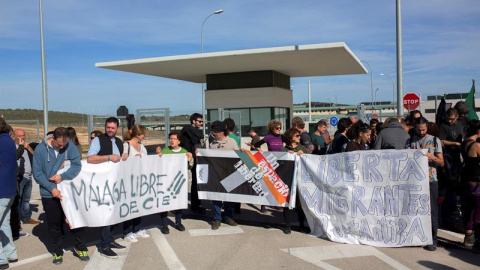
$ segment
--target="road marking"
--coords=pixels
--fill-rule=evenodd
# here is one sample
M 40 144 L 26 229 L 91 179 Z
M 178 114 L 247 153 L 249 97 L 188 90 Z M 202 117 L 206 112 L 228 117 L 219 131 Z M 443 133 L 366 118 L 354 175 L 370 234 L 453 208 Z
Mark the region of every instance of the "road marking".
M 31 263 L 49 258 L 53 258 L 53 255 L 49 253 L 45 254 L 25 259 L 22 259 L 15 263 L 9 263 L 10 268 L 12 268 L 24 265 Z
M 114 259 L 108 258 L 101 255 L 97 248 L 90 258 L 90 260 L 83 269 L 86 270 L 109 269 L 122 269 L 128 255 L 130 249 L 131 243 L 126 241 L 120 241 L 118 243 L 127 247 L 124 249 L 115 249 L 114 251 L 118 254 L 118 258 Z
M 444 233 L 449 234 L 458 238 L 463 239 L 464 239 L 465 235 L 463 234 L 461 234 L 445 230 L 440 229 L 437 231 L 440 231 Z
M 186 269 L 182 263 L 177 256 L 175 252 L 168 242 L 164 235 L 158 230 L 152 230 L 151 229 L 150 234 L 162 256 L 163 257 L 165 262 L 169 269 L 174 270 L 182 270 Z
M 223 227 L 221 226 L 220 228 L 216 230 L 208 229 L 193 229 L 189 230 L 190 237 L 191 236 L 203 236 L 220 235 L 224 235 L 237 234 L 244 233 L 244 231 L 238 226 L 227 226 Z
M 341 270 L 338 268 L 325 262 L 326 260 L 367 256 L 374 256 L 396 269 L 408 270 L 409 268 L 371 246 L 341 244 L 343 245 L 333 245 L 313 247 L 307 247 L 283 249 L 280 250 L 327 270 Z

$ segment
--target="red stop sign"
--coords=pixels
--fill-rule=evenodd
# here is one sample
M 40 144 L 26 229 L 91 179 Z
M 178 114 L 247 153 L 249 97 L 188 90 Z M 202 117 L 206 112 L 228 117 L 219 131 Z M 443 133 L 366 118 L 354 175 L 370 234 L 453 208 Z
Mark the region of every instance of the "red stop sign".
M 413 110 L 417 109 L 420 104 L 420 97 L 415 93 L 408 93 L 404 95 L 403 100 L 403 104 L 405 109 L 409 110 Z

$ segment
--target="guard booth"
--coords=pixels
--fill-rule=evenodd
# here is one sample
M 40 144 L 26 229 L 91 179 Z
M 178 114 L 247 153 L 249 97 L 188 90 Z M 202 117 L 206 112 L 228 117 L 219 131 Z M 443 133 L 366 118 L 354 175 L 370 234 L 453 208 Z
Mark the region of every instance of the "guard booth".
M 139 59 L 121 61 L 97 63 L 96 67 L 168 78 L 197 83 L 206 83 L 205 97 L 206 121 L 210 122 L 220 118 L 218 109 L 222 108 L 226 110 L 240 112 L 241 118 L 240 130 L 243 135 L 251 127 L 255 128 L 258 134 L 262 136 L 267 135 L 267 123 L 273 119 L 281 121 L 284 130 L 290 127 L 290 121 L 293 115 L 293 95 L 289 79 L 297 77 L 328 76 L 354 74 L 367 74 L 366 69 L 344 42 L 337 43 L 316 44 L 245 50 L 218 52 Z

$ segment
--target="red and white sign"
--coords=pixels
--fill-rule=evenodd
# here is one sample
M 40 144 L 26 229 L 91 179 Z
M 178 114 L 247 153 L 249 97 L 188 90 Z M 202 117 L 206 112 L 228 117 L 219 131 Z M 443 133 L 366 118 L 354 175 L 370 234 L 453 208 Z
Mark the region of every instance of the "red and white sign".
M 376 113 L 373 113 L 371 117 L 373 119 L 378 119 L 379 117 L 380 116 Z
M 413 110 L 417 109 L 420 104 L 420 97 L 415 93 L 411 92 L 404 95 L 403 100 L 403 104 L 405 109 L 409 110 Z

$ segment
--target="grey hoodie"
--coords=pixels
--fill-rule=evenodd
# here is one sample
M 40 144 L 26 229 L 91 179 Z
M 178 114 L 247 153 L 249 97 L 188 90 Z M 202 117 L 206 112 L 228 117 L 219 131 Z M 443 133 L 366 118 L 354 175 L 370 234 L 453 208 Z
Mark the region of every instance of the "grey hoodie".
M 395 149 L 399 150 L 402 149 L 406 149 L 406 142 L 410 137 L 405 131 L 400 123 L 397 119 L 392 119 L 389 123 L 386 128 L 381 131 L 376 141 L 374 146 L 374 150 L 387 149 Z

